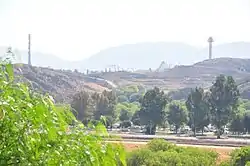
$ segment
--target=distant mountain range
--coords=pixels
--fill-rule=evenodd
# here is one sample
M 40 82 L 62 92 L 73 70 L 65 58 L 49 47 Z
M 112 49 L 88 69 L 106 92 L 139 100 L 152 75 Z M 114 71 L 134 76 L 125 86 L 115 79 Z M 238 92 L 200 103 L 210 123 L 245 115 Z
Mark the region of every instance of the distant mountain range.
M 208 55 L 208 48 L 199 48 L 188 45 L 183 43 L 165 42 L 157 42 L 155 43 L 147 43 L 129 44 L 110 48 L 103 50 L 89 58 L 79 61 L 74 62 L 68 61 L 63 60 L 58 57 L 54 55 L 36 52 L 32 52 L 32 64 L 36 66 L 51 67 L 57 69 L 63 68 L 64 69 L 77 69 L 81 71 L 88 69 L 93 69 L 102 70 L 113 65 L 118 65 L 122 68 L 127 69 L 127 68 L 142 69 L 148 69 L 150 68 L 155 69 L 159 66 L 162 61 L 165 61 L 167 64 L 178 65 L 176 64 L 187 65 L 191 64 L 207 59 Z M 236 58 L 245 58 L 250 59 L 250 43 L 244 42 L 235 42 L 233 43 L 229 43 L 218 45 L 213 47 L 213 58 L 225 57 Z M 17 62 L 27 63 L 27 51 L 19 50 L 16 49 L 12 51 L 18 56 Z M 0 47 L 0 55 L 3 55 L 6 51 L 8 47 Z
M 57 69 L 74 69 L 74 64 L 71 62 L 70 62 L 63 60 L 57 56 L 50 54 L 43 53 L 37 52 L 32 52 L 32 65 L 42 67 L 49 67 Z M 28 55 L 27 50 L 22 50 L 14 49 L 12 50 L 16 57 L 15 58 L 15 62 L 27 64 L 28 62 Z M 4 55 L 6 53 L 7 49 L 7 47 L 0 47 L 0 55 Z

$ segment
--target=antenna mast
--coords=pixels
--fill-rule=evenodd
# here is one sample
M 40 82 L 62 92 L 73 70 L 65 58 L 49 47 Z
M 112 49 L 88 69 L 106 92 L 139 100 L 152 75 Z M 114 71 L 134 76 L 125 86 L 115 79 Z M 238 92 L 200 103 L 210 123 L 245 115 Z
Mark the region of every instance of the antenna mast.
M 29 34 L 28 37 L 28 65 L 31 66 L 31 50 L 30 52 L 31 46 L 31 34 Z

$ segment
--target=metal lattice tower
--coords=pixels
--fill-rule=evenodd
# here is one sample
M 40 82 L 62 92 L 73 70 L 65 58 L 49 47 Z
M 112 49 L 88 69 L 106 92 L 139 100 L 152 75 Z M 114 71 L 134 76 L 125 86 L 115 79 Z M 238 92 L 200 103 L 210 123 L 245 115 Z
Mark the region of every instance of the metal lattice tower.
M 28 65 L 31 66 L 31 34 L 29 34 L 28 37 Z
M 212 59 L 212 44 L 214 41 L 212 37 L 210 37 L 208 38 L 209 48 L 209 59 Z

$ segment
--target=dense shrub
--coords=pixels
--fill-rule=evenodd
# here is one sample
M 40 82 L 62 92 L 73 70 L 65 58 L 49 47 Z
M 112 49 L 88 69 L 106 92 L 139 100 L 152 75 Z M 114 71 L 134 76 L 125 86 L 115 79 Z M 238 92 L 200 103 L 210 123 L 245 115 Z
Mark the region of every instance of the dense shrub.
M 158 139 L 151 141 L 146 147 L 129 153 L 127 157 L 127 162 L 128 166 L 136 166 L 140 165 L 153 166 L 174 166 L 178 165 L 189 166 L 211 166 L 215 165 L 215 164 L 217 157 L 217 153 L 206 150 L 202 150 L 197 148 L 192 148 L 186 147 L 188 148 L 180 147 L 176 146 L 163 140 L 156 140 Z
M 223 161 L 218 165 L 221 166 L 232 166 L 230 160 L 225 160 L 227 161 Z
M 231 155 L 231 162 L 233 166 L 242 166 L 249 165 L 250 163 L 250 147 L 242 147 L 242 148 L 234 150 Z
M 162 139 L 157 139 L 150 141 L 147 145 L 148 149 L 154 152 L 160 151 L 164 151 L 176 149 L 177 147 L 176 145 L 168 142 Z
M 107 133 L 103 125 L 99 124 L 90 131 L 75 119 L 68 107 L 56 107 L 49 96 L 44 96 L 33 92 L 24 84 L 14 82 L 13 70 L 12 65 L 8 64 L 6 65 L 2 65 L 0 71 L 0 156 L 0 165 L 15 165 L 26 166 L 30 165 L 34 166 L 39 165 L 95 165 L 109 166 L 116 165 L 126 165 L 123 147 L 116 145 L 107 144 L 101 140 L 101 136 Z

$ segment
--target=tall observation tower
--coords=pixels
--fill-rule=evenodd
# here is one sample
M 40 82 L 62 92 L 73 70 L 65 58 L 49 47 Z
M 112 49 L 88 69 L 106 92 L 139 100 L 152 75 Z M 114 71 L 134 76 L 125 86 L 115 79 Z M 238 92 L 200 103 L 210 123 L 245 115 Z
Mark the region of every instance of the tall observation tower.
M 31 66 L 31 34 L 29 34 L 28 37 L 28 65 Z
M 212 37 L 210 37 L 208 38 L 209 48 L 209 59 L 212 59 L 212 44 L 214 41 Z

